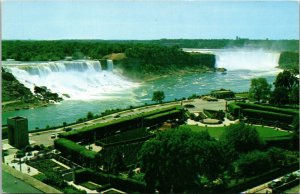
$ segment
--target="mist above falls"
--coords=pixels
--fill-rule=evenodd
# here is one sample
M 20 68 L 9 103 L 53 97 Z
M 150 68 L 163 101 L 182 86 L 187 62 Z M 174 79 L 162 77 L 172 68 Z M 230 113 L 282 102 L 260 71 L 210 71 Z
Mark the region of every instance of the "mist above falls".
M 53 92 L 55 92 L 61 95 L 65 94 L 69 95 L 71 99 L 81 100 L 111 98 L 112 96 L 117 97 L 121 97 L 125 95 L 130 95 L 131 89 L 139 85 L 136 83 L 130 82 L 119 75 L 113 72 L 113 65 L 112 61 L 108 61 L 108 70 L 102 70 L 101 64 L 99 61 L 83 60 L 81 61 L 68 61 L 46 62 L 39 62 L 29 63 L 15 62 L 11 64 L 5 64 L 4 67 L 9 71 L 22 83 L 27 87 L 34 91 L 34 86 L 45 86 Z
M 281 53 L 276 52 L 272 52 L 263 50 L 259 50 L 239 49 L 231 49 L 227 50 L 225 49 L 223 50 L 217 50 L 215 51 L 216 59 L 216 67 L 222 67 L 227 69 L 228 70 L 241 70 L 264 71 L 274 71 L 278 65 L 280 54 Z

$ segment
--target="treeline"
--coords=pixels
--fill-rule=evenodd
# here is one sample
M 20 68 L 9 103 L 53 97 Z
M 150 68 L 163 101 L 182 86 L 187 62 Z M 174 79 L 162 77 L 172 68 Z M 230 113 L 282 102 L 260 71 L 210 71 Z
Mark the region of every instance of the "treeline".
M 279 67 L 285 69 L 290 70 L 294 70 L 299 71 L 299 53 L 297 52 L 282 52 L 279 59 Z
M 122 68 L 124 71 L 124 75 L 133 78 L 140 79 L 150 77 L 154 75 L 158 75 L 170 73 L 180 70 L 185 70 L 186 68 L 194 70 L 201 70 L 214 67 L 215 61 L 214 55 L 210 54 L 190 54 L 183 51 L 177 46 L 167 47 L 151 42 L 146 43 L 126 41 L 44 41 L 3 41 L 3 47 L 2 60 L 13 59 L 20 61 L 49 61 L 61 60 L 70 55 L 74 59 L 81 59 L 87 57 L 94 59 L 107 59 L 113 53 L 122 53 L 122 57 L 118 59 L 114 59 L 116 67 Z
M 269 49 L 284 51 L 299 51 L 299 40 L 257 40 L 241 39 L 239 38 L 235 40 L 225 39 L 172 39 L 150 40 L 76 40 L 68 40 L 46 41 L 30 41 L 8 40 L 2 41 L 2 60 L 11 59 L 22 61 L 31 61 L 58 60 L 63 59 L 67 56 L 79 57 L 88 56 L 94 59 L 99 59 L 106 55 L 113 53 L 120 53 L 125 52 L 128 48 L 139 47 L 145 45 L 154 45 L 183 48 L 214 48 L 243 47 L 249 47 Z
M 148 45 L 144 44 L 126 49 L 125 52 L 125 58 L 119 61 L 114 62 L 121 68 L 126 70 L 125 75 L 137 79 L 150 77 L 160 75 L 166 74 L 182 70 L 203 70 L 211 68 L 214 68 L 215 62 L 215 56 L 211 54 L 192 54 L 181 51 L 177 46 L 169 47 L 165 47 L 157 45 Z
M 112 53 L 116 53 L 125 52 L 126 47 L 127 49 L 131 45 L 120 43 L 99 42 L 81 41 L 2 41 L 2 60 L 10 59 L 14 59 L 18 61 L 46 61 L 50 60 L 52 61 L 64 59 L 67 56 L 71 56 L 75 59 L 81 58 L 85 56 L 91 57 L 93 59 L 100 59 L 104 56 Z
M 237 37 L 235 40 L 229 39 L 165 39 L 150 41 L 161 45 L 172 46 L 176 45 L 180 47 L 181 48 L 206 48 L 217 49 L 235 47 L 245 47 L 258 48 L 275 50 L 282 51 L 298 51 L 299 49 L 299 40 L 253 40 L 242 38 Z

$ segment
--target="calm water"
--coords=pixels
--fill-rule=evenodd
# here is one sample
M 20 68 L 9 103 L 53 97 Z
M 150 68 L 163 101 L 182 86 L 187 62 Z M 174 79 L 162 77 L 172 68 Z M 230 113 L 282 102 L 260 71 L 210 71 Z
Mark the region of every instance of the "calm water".
M 227 74 L 215 73 L 192 74 L 181 76 L 170 76 L 140 84 L 140 86 L 129 89 L 123 95 L 122 93 L 112 94 L 111 97 L 99 100 L 65 100 L 59 104 L 28 110 L 23 110 L 3 113 L 2 118 L 2 123 L 5 124 L 7 117 L 16 116 L 24 116 L 28 118 L 29 122 L 29 130 L 35 129 L 35 127 L 44 128 L 48 125 L 53 126 L 60 125 L 64 122 L 73 122 L 82 117 L 86 117 L 86 113 L 90 111 L 97 115 L 107 109 L 118 108 L 124 108 L 133 105 L 141 105 L 145 103 L 152 103 L 151 100 L 153 91 L 160 90 L 164 91 L 166 96 L 165 100 L 172 100 L 176 98 L 188 97 L 193 94 L 207 94 L 212 90 L 221 88 L 230 89 L 236 92 L 240 92 L 247 91 L 250 86 L 250 79 L 257 77 L 265 77 L 269 83 L 273 83 L 278 72 L 279 71 L 271 71 L 273 72 L 263 71 L 236 70 L 234 71 L 228 71 Z

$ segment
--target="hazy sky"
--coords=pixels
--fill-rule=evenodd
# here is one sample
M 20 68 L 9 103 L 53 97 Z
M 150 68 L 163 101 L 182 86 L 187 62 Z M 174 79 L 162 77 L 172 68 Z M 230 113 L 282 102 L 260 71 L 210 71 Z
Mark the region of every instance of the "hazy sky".
M 258 39 L 299 39 L 299 3 L 296 1 L 266 1 L 262 2 L 258 1 L 186 1 L 179 0 L 167 1 L 108 1 L 56 1 L 6 1 L 2 2 L 2 39 L 60 39 L 150 39 L 173 38 L 205 39 L 220 38 L 228 38 L 233 39 L 237 36 L 245 38 Z

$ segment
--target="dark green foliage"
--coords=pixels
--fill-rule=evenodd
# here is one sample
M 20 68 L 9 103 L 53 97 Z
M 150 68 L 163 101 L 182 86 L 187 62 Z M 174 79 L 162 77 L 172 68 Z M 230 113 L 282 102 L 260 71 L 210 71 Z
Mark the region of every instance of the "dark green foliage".
M 136 128 L 138 129 L 134 129 L 118 133 L 118 134 L 107 137 L 104 138 L 100 140 L 102 142 L 106 144 L 114 143 L 123 141 L 130 140 L 138 138 L 145 137 L 149 135 L 151 135 L 150 134 L 146 132 L 144 128 Z
M 290 103 L 289 102 L 288 89 L 287 89 L 283 87 L 276 87 L 272 93 L 270 100 L 270 103 L 278 105 L 282 105 Z
M 285 70 L 284 71 L 279 73 L 276 78 L 276 79 L 275 83 L 274 81 L 275 89 L 272 94 L 270 101 L 272 103 L 281 105 L 290 103 L 291 104 L 298 104 L 299 102 L 299 79 L 295 75 L 300 73 L 298 72 L 293 72 Z
M 230 126 L 226 127 L 220 139 L 226 148 L 229 154 L 235 155 L 235 152 L 239 153 L 243 153 L 258 149 L 262 146 L 262 141 L 258 133 L 255 128 L 251 126 L 244 123 L 240 123 L 236 124 L 231 124 Z
M 16 81 L 16 79 L 11 73 L 6 71 L 2 68 L 2 80 L 9 81 L 9 82 L 14 81 Z
M 221 88 L 223 89 L 217 90 L 215 90 L 211 92 L 211 96 L 213 96 L 213 97 L 221 99 L 232 98 L 235 96 L 235 93 L 230 90 L 228 90 Z
M 196 68 L 200 69 L 207 68 L 213 68 L 215 63 L 215 56 L 211 54 L 191 54 L 180 50 L 177 46 L 173 47 L 169 47 L 158 44 L 151 41 L 144 41 L 145 43 L 138 41 L 75 41 L 3 41 L 3 52 L 2 59 L 6 59 L 11 58 L 20 61 L 52 61 L 64 59 L 67 56 L 71 56 L 75 59 L 80 59 L 86 56 L 90 57 L 93 59 L 106 59 L 107 55 L 114 53 L 125 53 L 125 58 L 114 61 L 116 66 L 125 70 L 124 74 L 133 78 L 143 79 L 147 75 L 156 75 L 170 73 L 174 72 L 174 70 L 189 68 Z
M 110 171 L 109 169 L 111 166 L 113 158 L 113 153 L 118 152 L 122 153 L 122 158 L 124 155 L 123 161 L 126 167 L 127 166 L 134 165 L 138 163 L 138 157 L 137 155 L 144 142 L 143 140 L 142 142 L 130 143 L 108 147 L 103 147 L 105 148 L 101 151 L 101 155 L 97 155 L 98 159 L 98 165 L 103 165 L 105 171 Z
M 276 80 L 274 84 L 277 89 L 277 87 L 281 87 L 285 88 L 290 91 L 294 85 L 298 85 L 299 83 L 297 77 L 295 77 L 295 76 L 292 72 L 288 71 L 284 70 L 286 71 L 281 72 L 277 75 Z
M 237 102 L 236 105 L 242 107 L 244 109 L 252 109 L 266 111 L 272 112 L 285 114 L 292 115 L 298 115 L 299 113 L 297 110 L 282 108 L 275 107 L 271 106 L 267 106 L 255 104 L 249 103 Z
M 80 183 L 88 181 L 91 181 L 101 185 L 105 185 L 109 183 L 113 186 L 112 187 L 118 188 L 127 192 L 132 193 L 132 191 L 138 192 L 145 193 L 145 185 L 143 182 L 139 182 L 135 180 L 128 178 L 122 178 L 124 177 L 114 175 L 101 173 L 99 172 L 93 171 L 90 169 L 84 169 L 80 170 L 76 170 L 75 173 L 75 183 Z
M 87 115 L 87 119 L 91 119 L 94 118 L 94 114 L 92 112 L 88 112 Z
M 293 116 L 291 115 L 281 113 L 277 113 L 273 112 L 259 110 L 249 109 L 243 109 L 243 116 L 252 118 L 268 120 L 276 121 L 289 124 L 290 123 L 293 121 Z
M 279 67 L 285 69 L 290 70 L 294 70 L 299 71 L 299 53 L 297 52 L 283 52 L 280 54 L 279 63 Z
M 182 110 L 173 110 L 171 111 L 162 113 L 146 117 L 145 116 L 144 123 L 145 125 L 149 126 L 162 123 L 168 120 L 170 120 L 181 119 L 182 115 Z
M 69 155 L 76 161 L 82 163 L 88 163 L 93 162 L 95 158 L 96 152 L 91 151 L 86 149 L 85 147 L 78 144 L 74 142 L 67 139 L 61 138 L 60 139 L 56 139 L 54 142 L 54 148 L 60 151 L 65 155 L 67 156 Z
M 208 132 L 195 133 L 188 128 L 181 128 L 179 129 L 172 129 L 159 133 L 157 137 L 146 142 L 145 143 L 140 151 L 141 159 L 141 166 L 144 173 L 145 171 L 145 180 L 148 187 L 152 189 L 157 188 L 163 192 L 170 192 L 172 188 L 175 193 L 182 192 L 196 186 L 196 183 L 201 184 L 197 177 L 204 176 L 211 181 L 218 177 L 225 165 L 223 155 L 223 151 L 221 146 L 209 136 Z
M 208 117 L 213 119 L 217 119 L 221 121 L 223 121 L 225 116 L 225 112 L 221 110 L 218 111 L 214 110 L 210 110 L 204 109 L 203 111 Z
M 249 90 L 249 98 L 258 101 L 263 100 L 267 100 L 269 96 L 271 88 L 271 86 L 267 81 L 265 78 L 255 78 L 251 80 L 251 86 Z
M 228 106 L 228 111 L 235 116 L 239 116 L 239 115 L 241 112 L 241 107 L 235 103 L 229 103 Z
M 240 157 L 234 164 L 236 168 L 236 172 L 238 176 L 246 177 L 250 177 L 251 176 L 265 173 L 272 169 L 281 168 L 297 162 L 298 158 L 297 160 L 298 155 L 286 150 L 273 147 L 264 152 L 256 150 L 242 155 Z
M 236 169 L 237 167 L 237 171 L 236 173 L 241 176 L 247 176 L 245 177 L 251 176 L 265 172 L 271 169 L 271 161 L 267 153 L 258 151 L 254 151 L 246 154 L 241 155 L 241 156 L 235 163 Z
M 152 101 L 156 101 L 157 102 L 162 103 L 163 99 L 164 101 L 165 95 L 163 91 L 157 91 L 153 92 L 153 94 Z
M 146 112 L 148 113 L 138 114 L 133 116 L 122 118 L 110 122 L 104 123 L 95 124 L 95 125 L 82 128 L 82 129 L 70 131 L 65 133 L 60 134 L 59 137 L 61 137 L 73 140 L 78 141 L 82 140 L 84 138 L 87 140 L 91 140 L 95 137 L 100 138 L 105 137 L 112 134 L 116 131 L 119 130 L 123 131 L 128 130 L 135 128 L 140 128 L 143 124 L 142 119 L 154 115 L 166 112 L 177 109 L 181 109 L 181 107 L 179 106 L 171 106 L 173 107 L 162 108 L 162 109 Z
M 117 151 L 113 152 L 111 159 L 110 167 L 108 169 L 110 170 L 107 172 L 114 174 L 119 174 L 117 173 L 122 172 L 126 170 L 126 167 L 124 162 L 123 155 L 120 151 Z

